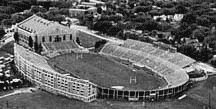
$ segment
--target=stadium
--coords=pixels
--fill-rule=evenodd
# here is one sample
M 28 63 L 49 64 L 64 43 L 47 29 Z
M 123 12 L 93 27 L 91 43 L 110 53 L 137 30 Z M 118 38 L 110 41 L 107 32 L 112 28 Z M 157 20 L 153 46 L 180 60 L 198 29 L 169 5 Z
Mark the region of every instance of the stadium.
M 75 40 L 56 42 L 42 42 L 43 51 L 42 54 L 38 54 L 20 44 L 14 44 L 14 51 L 15 57 L 13 58 L 18 69 L 24 76 L 28 80 L 37 85 L 42 89 L 55 94 L 77 99 L 81 100 L 85 102 L 90 102 L 95 100 L 98 98 L 121 99 L 132 101 L 154 101 L 172 97 L 187 89 L 189 78 L 188 74 L 185 72 L 184 68 L 192 64 L 196 61 L 178 52 L 173 48 L 159 43 L 152 44 L 129 39 L 121 43 L 117 43 L 109 39 L 107 43 L 103 46 L 99 52 L 93 52 L 88 50 L 87 48 L 91 48 L 94 44 L 91 42 L 101 40 L 100 38 L 91 34 L 89 36 L 87 31 L 77 30 L 75 37 L 79 37 L 81 45 L 78 45 Z M 36 22 L 39 20 L 31 20 Z

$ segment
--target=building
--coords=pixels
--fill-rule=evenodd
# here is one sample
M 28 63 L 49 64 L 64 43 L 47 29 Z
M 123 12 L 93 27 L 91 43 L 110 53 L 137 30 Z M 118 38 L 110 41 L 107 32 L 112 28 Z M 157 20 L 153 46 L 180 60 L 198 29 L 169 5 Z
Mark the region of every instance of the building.
M 89 0 L 89 2 L 94 3 L 96 3 L 98 5 L 105 5 L 105 2 L 104 2 L 97 0 Z
M 64 26 L 56 22 L 50 21 L 47 20 L 40 17 L 36 15 L 32 15 L 32 16 L 21 22 L 17 24 L 16 25 L 15 32 L 17 32 L 19 36 L 19 43 L 25 46 L 28 46 L 29 38 L 30 37 L 32 37 L 33 41 L 33 42 L 37 42 L 38 44 L 48 42 L 57 42 L 73 40 L 74 31 L 68 27 L 66 26 Z
M 18 70 L 25 78 L 38 86 L 42 89 L 55 94 L 60 95 L 67 96 L 65 97 L 81 100 L 85 102 L 90 102 L 100 98 L 125 99 L 134 101 L 141 100 L 149 100 L 153 101 L 172 97 L 180 93 L 186 89 L 188 85 L 189 77 L 183 69 L 183 68 L 192 64 L 196 61 L 177 52 L 171 52 L 171 48 L 159 43 L 151 44 L 143 42 L 133 40 L 129 39 L 120 44 L 118 40 L 102 37 L 91 32 L 83 27 L 80 27 L 75 25 L 71 25 L 71 30 L 69 27 L 63 26 L 55 22 L 49 21 L 35 15 L 33 15 L 27 19 L 17 25 L 16 30 L 20 36 L 20 44 L 14 43 L 14 61 L 16 66 Z M 34 42 L 40 43 L 47 46 L 48 50 L 57 51 L 61 56 L 64 52 L 59 53 L 58 50 L 60 51 L 65 48 L 78 48 L 77 52 L 73 53 L 83 53 L 84 48 L 77 47 L 70 41 L 77 37 L 82 37 L 88 40 L 86 36 L 103 39 L 109 41 L 101 50 L 99 53 L 100 55 L 111 56 L 118 59 L 123 60 L 128 60 L 131 64 L 131 66 L 136 66 L 140 68 L 140 69 L 146 67 L 165 79 L 167 83 L 167 85 L 163 87 L 159 87 L 151 90 L 147 90 L 127 89 L 122 90 L 118 87 L 113 89 L 113 87 L 107 87 L 102 84 L 100 84 L 103 79 L 94 74 L 94 79 L 99 78 L 99 83 L 93 82 L 92 78 L 83 79 L 80 72 L 73 71 L 69 71 L 58 65 L 54 63 L 48 63 L 49 58 L 43 55 L 40 55 L 30 50 L 25 48 L 25 46 L 28 42 L 28 38 L 32 37 Z M 77 65 L 73 63 L 71 63 L 66 65 Z M 88 69 L 86 73 L 83 73 L 85 76 L 89 69 L 87 66 Z M 70 45 L 74 47 L 69 47 L 68 44 L 72 44 Z M 165 51 L 164 48 L 170 49 Z M 74 67 L 68 66 L 72 69 Z M 104 72 L 108 75 L 110 73 Z M 77 60 L 73 61 L 77 63 Z M 66 60 L 69 58 L 65 58 Z
M 183 14 L 177 14 L 173 15 L 167 15 L 153 16 L 154 21 L 155 20 L 160 19 L 164 21 L 169 20 L 173 21 L 174 22 L 178 22 L 182 20 L 184 16 Z
M 20 72 L 25 78 L 38 86 L 42 89 L 55 94 L 65 96 L 69 98 L 73 98 L 86 102 L 90 102 L 96 99 L 96 85 L 92 83 L 87 80 L 75 78 L 69 73 L 63 72 L 57 72 L 53 69 L 47 64 L 46 58 L 31 51 L 15 43 L 14 48 L 14 61 L 16 65 L 16 66 Z
M 86 15 L 87 14 L 95 14 L 97 12 L 97 8 L 89 5 L 80 5 L 76 6 L 76 8 L 73 8 L 69 9 L 69 11 L 70 17 L 82 17 Z

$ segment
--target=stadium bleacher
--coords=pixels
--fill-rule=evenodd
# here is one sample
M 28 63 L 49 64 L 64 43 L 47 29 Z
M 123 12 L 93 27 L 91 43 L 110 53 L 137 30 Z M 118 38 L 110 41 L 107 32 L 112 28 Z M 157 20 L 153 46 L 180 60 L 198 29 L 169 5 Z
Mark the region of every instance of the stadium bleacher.
M 174 64 L 180 66 L 178 67 L 182 67 L 182 68 L 187 66 L 195 62 L 195 60 L 180 53 L 176 52 L 170 52 L 168 49 L 167 51 L 163 49 L 160 49 L 160 47 L 156 47 L 149 43 L 147 43 L 143 42 L 130 39 L 129 39 L 127 40 L 126 40 L 124 44 L 123 43 L 122 47 L 131 48 L 129 49 L 139 50 L 148 54 L 149 54 L 160 57 L 161 58 Z
M 165 51 L 160 49 L 157 49 L 152 52 L 149 53 L 156 56 L 164 55 L 162 54 L 167 53 Z
M 78 46 L 72 41 L 67 41 L 65 42 L 59 42 L 45 43 L 42 44 L 46 52 L 47 51 L 57 51 L 70 50 L 78 48 Z
M 125 48 L 119 47 L 117 46 L 116 50 L 111 54 L 117 57 L 121 57 L 125 54 L 128 49 L 123 49 Z
M 129 51 L 125 53 L 122 57 L 122 58 L 127 59 L 128 59 L 128 60 L 133 58 L 135 56 L 137 56 L 135 55 L 139 53 L 138 52 L 134 52 L 134 50 L 127 50 Z
M 114 45 L 108 44 L 110 45 L 107 45 L 105 49 L 102 49 L 102 52 L 109 54 L 111 54 L 114 50 L 115 52 L 115 48 L 116 49 Z
M 158 50 L 158 48 L 153 48 L 154 47 L 147 44 L 145 44 L 149 47 L 145 47 L 146 48 L 149 50 L 151 49 L 152 51 L 152 47 L 155 51 L 150 53 L 149 53 L 142 50 L 136 50 L 132 48 L 135 47 L 134 44 L 131 46 L 128 44 L 120 46 L 118 45 L 114 45 L 110 43 L 109 43 L 105 45 L 100 52 L 102 54 L 117 57 L 121 59 L 123 59 L 128 60 L 136 65 L 144 66 L 150 69 L 160 75 L 166 79 L 169 85 L 173 85 L 178 84 L 178 81 L 183 81 L 181 78 L 180 80 L 178 76 L 175 75 L 184 75 L 182 68 L 182 67 L 178 65 L 183 63 L 180 63 L 182 58 L 184 58 L 184 55 L 179 56 L 172 53 L 169 53 L 171 54 L 169 58 L 162 58 L 158 56 L 162 56 L 163 53 L 163 56 L 169 55 L 168 51 Z M 164 60 L 167 59 L 169 59 L 169 62 L 168 60 Z M 178 63 L 176 62 L 177 60 L 178 62 Z M 147 48 L 151 48 L 149 49 Z M 130 42 L 131 44 L 131 41 Z M 179 57 L 176 57 L 177 56 Z

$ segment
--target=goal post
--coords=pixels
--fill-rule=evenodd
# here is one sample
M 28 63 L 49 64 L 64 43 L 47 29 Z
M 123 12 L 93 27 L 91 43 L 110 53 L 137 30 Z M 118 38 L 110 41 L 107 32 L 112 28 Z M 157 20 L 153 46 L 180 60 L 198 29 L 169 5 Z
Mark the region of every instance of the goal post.
M 134 83 L 135 85 L 137 83 L 137 79 L 136 76 L 132 77 L 131 75 L 130 78 L 130 84 Z
M 81 53 L 77 53 L 76 56 L 77 61 L 79 59 L 83 59 L 83 54 Z

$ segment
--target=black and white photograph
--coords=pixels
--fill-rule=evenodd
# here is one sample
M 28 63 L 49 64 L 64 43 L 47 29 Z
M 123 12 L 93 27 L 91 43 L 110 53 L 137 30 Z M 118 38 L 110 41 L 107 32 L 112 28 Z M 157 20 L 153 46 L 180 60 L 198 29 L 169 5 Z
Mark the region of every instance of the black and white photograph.
M 0 0 L 0 109 L 216 109 L 216 4 L 216 0 Z

